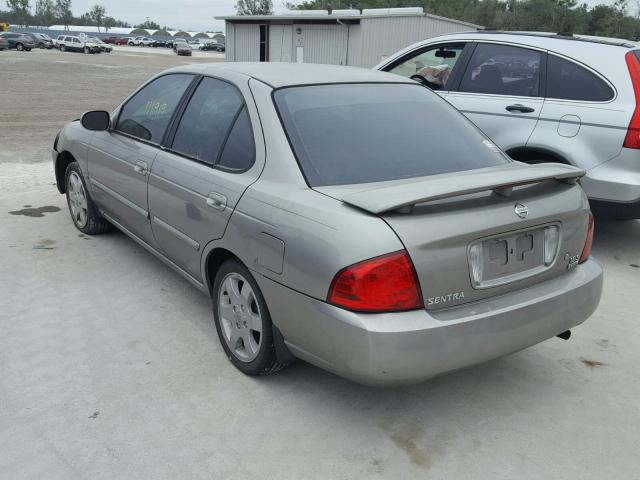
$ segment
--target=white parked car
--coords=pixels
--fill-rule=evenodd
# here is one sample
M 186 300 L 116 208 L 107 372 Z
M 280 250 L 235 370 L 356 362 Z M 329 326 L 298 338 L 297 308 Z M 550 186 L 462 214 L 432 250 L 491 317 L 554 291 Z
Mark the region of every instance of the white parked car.
M 513 158 L 527 163 L 554 162 L 568 164 L 582 168 L 587 172 L 581 183 L 589 197 L 592 210 L 604 216 L 620 219 L 640 219 L 640 80 L 640 50 L 636 43 L 618 39 L 544 33 L 481 31 L 459 33 L 436 37 L 414 44 L 387 58 L 374 68 L 408 77 L 435 91 L 470 119 L 499 147 Z
M 56 41 L 60 51 L 74 51 L 89 54 L 100 53 L 101 49 L 99 45 L 91 41 L 88 37 L 70 36 L 66 36 L 60 35 Z
M 139 36 L 134 38 L 129 39 L 128 45 L 132 46 L 149 46 L 153 43 L 153 39 L 152 39 L 148 37 Z

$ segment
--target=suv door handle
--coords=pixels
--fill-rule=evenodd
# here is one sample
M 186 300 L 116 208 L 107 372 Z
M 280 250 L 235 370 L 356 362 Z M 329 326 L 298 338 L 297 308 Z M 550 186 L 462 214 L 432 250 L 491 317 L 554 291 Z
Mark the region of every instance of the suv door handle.
M 134 166 L 134 171 L 142 175 L 146 175 L 148 171 L 148 169 L 147 171 L 148 166 L 145 162 L 139 161 L 137 161 Z
M 227 202 L 227 197 L 223 195 L 216 192 L 211 192 L 208 197 L 206 201 L 207 205 L 216 209 L 222 211 L 226 208 Z
M 510 105 L 506 107 L 506 110 L 510 112 L 518 111 L 522 113 L 531 113 L 535 111 L 535 109 L 530 107 L 525 106 L 521 104 L 513 104 L 515 105 Z

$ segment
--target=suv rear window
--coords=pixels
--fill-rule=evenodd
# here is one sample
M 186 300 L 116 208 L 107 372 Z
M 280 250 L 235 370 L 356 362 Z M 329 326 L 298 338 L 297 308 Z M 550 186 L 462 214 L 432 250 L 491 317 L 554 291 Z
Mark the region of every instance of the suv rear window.
M 419 85 L 397 84 L 332 84 L 284 88 L 274 92 L 274 99 L 286 131 L 301 168 L 310 186 L 347 185 L 426 176 L 493 166 L 511 161 L 480 133 L 474 125 L 436 94 Z
M 550 54 L 548 55 L 547 72 L 547 85 L 546 98 L 586 101 L 606 101 L 611 100 L 614 96 L 614 92 L 610 86 L 604 81 L 596 75 L 580 65 Z

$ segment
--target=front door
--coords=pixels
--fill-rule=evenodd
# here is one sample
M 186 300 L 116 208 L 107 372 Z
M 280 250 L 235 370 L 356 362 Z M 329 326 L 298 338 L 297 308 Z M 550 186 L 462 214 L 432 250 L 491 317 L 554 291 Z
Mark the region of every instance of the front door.
M 191 74 L 170 74 L 155 79 L 140 90 L 124 104 L 114 126 L 110 130 L 94 133 L 89 151 L 89 179 L 92 196 L 101 209 L 105 211 L 109 217 L 150 245 L 154 243 L 148 215 L 147 190 L 148 176 L 170 120 L 179 102 L 193 78 Z
M 149 183 L 149 203 L 153 232 L 159 247 L 166 256 L 196 280 L 202 282 L 200 263 L 202 250 L 209 241 L 222 237 L 234 208 L 245 190 L 259 175 L 259 168 L 251 168 L 255 161 L 255 142 L 249 113 L 242 94 L 234 85 L 218 79 L 204 77 L 186 107 L 179 122 L 167 142 L 167 148 L 159 153 L 151 168 Z
M 464 56 L 466 43 L 457 43 L 450 43 L 430 45 L 409 52 L 389 65 L 385 66 L 383 70 L 415 80 L 445 97 L 457 77 L 455 73 L 460 67 Z
M 502 149 L 506 151 L 513 148 L 525 146 L 533 131 L 541 112 L 543 100 L 539 94 L 541 73 L 544 63 L 544 52 L 535 50 L 507 45 L 488 43 L 478 43 L 460 79 L 457 87 L 447 95 L 447 101 L 463 113 Z

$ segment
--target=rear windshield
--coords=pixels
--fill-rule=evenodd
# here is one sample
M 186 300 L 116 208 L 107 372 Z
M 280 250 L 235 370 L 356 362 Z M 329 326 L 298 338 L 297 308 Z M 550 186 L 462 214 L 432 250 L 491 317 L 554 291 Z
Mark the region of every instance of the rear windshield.
M 385 181 L 476 169 L 508 163 L 509 159 L 477 130 L 474 125 L 437 95 L 420 85 L 400 84 L 334 84 L 328 85 L 293 87 L 277 90 L 273 95 L 285 129 L 301 168 L 310 186 L 342 185 Z

